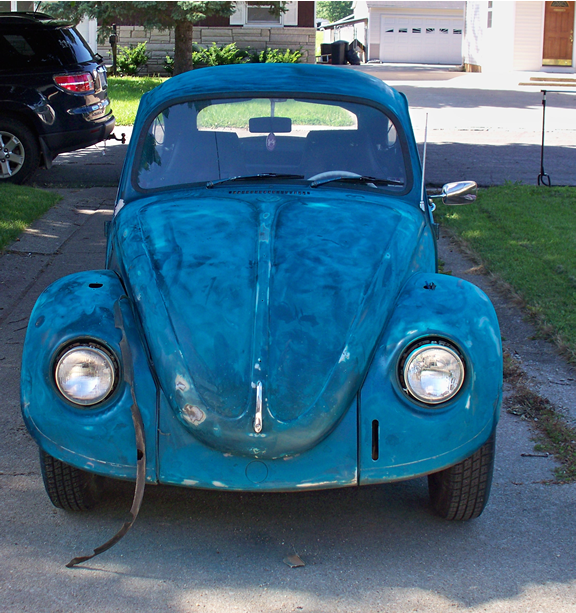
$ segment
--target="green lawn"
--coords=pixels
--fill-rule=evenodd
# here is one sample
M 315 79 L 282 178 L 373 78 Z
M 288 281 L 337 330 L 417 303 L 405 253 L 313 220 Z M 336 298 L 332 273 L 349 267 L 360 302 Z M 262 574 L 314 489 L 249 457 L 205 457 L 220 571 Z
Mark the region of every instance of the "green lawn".
M 164 82 L 167 79 L 159 77 L 108 77 L 108 82 L 109 86 L 108 93 L 110 99 L 113 112 L 116 118 L 116 124 L 120 126 L 126 126 L 133 125 L 138 105 L 143 94 Z
M 8 184 L 0 184 L 0 252 L 15 240 L 31 223 L 42 215 L 62 198 L 57 194 L 33 188 Z
M 510 184 L 480 191 L 477 202 L 468 206 L 450 207 L 440 204 L 436 216 L 442 224 L 454 230 L 485 263 L 489 270 L 497 274 L 517 291 L 525 301 L 529 311 L 536 316 L 543 329 L 547 328 L 576 360 L 576 188 L 549 188 Z
M 325 104 L 321 104 L 292 100 L 275 102 L 274 112 L 277 117 L 290 117 L 293 125 L 310 126 L 353 127 L 355 123 L 350 113 L 341 107 Z M 273 114 L 270 103 L 267 99 L 238 102 L 224 103 L 210 106 L 199 113 L 198 118 L 199 127 L 216 129 L 221 128 L 243 128 L 248 129 L 250 118 L 255 117 L 271 116 Z

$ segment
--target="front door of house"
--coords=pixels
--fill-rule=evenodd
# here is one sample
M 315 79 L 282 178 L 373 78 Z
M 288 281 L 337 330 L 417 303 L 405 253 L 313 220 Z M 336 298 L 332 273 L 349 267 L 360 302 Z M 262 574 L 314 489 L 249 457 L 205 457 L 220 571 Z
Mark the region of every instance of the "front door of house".
M 572 66 L 574 27 L 574 1 L 553 1 L 551 2 L 545 2 L 545 21 L 544 26 L 543 65 L 568 66 Z

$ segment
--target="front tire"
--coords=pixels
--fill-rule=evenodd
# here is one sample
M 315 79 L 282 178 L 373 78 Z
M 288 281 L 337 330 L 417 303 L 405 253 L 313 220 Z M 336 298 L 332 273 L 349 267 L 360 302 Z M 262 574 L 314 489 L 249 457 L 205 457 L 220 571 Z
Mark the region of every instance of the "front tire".
M 40 154 L 38 142 L 32 131 L 23 123 L 15 119 L 0 119 L 0 182 L 8 183 L 21 184 L 28 180 L 37 169 L 40 161 Z
M 100 495 L 98 484 L 98 478 L 94 475 L 64 463 L 40 450 L 40 464 L 45 489 L 52 503 L 55 507 L 70 511 L 85 511 L 94 507 L 98 502 Z
M 491 487 L 493 473 L 495 452 L 495 432 L 486 443 L 472 455 L 461 462 L 440 472 L 428 475 L 429 492 L 432 505 L 438 515 L 447 520 L 467 520 L 477 518 L 483 511 L 488 501 Z

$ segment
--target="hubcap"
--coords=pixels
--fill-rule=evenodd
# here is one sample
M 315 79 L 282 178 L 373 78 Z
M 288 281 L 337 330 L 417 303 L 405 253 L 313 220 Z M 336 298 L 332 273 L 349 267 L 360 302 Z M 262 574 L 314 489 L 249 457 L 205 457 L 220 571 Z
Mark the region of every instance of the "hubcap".
M 23 166 L 25 159 L 25 153 L 23 145 L 16 136 L 9 132 L 4 131 L 0 131 L 0 179 L 6 179 L 16 174 Z

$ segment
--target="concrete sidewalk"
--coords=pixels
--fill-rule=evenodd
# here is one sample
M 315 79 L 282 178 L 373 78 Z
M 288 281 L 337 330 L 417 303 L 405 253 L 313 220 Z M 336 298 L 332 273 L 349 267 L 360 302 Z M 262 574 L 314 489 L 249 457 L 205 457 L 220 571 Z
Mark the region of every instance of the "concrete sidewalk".
M 427 184 L 438 187 L 446 182 L 465 179 L 474 180 L 481 186 L 502 184 L 508 181 L 536 184 L 540 168 L 542 133 L 542 82 L 527 86 L 531 77 L 544 78 L 559 76 L 548 73 L 507 73 L 492 75 L 458 72 L 455 67 L 390 65 L 368 65 L 348 67 L 380 78 L 406 95 L 410 106 L 415 135 L 419 145 L 423 143 L 426 120 L 428 116 L 428 139 Z M 55 159 L 52 170 L 39 170 L 33 182 L 40 187 L 117 186 L 127 146 L 113 140 L 75 152 L 64 154 Z M 563 89 L 563 93 L 549 93 L 547 97 L 544 166 L 554 185 L 576 185 L 576 88 L 544 86 L 551 89 Z M 131 127 L 117 127 L 114 132 L 119 136 L 123 132 L 131 136 Z

